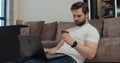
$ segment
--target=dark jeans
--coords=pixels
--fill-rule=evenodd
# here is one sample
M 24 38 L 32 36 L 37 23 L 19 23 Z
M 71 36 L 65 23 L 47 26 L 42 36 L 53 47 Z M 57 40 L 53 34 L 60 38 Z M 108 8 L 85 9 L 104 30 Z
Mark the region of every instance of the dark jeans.
M 26 60 L 18 60 L 18 62 L 11 62 L 13 61 L 9 62 L 4 62 L 7 63 L 77 63 L 74 59 L 68 56 L 66 56 L 61 58 L 50 60 L 49 61 L 38 59 L 40 60 L 36 59 L 31 59 L 33 58 Z

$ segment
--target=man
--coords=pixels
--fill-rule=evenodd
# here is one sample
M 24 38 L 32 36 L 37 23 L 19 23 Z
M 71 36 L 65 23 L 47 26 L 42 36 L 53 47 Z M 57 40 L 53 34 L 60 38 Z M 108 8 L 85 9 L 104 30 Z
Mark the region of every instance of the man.
M 61 38 L 62 38 L 61 42 L 55 47 L 50 49 L 45 49 L 46 52 L 51 53 L 62 53 L 66 54 L 71 57 L 78 63 L 82 63 L 84 62 L 86 58 L 91 60 L 92 59 L 95 57 L 96 52 L 98 45 L 99 38 L 99 34 L 97 30 L 91 25 L 89 23 L 87 17 L 88 19 L 89 13 L 88 7 L 86 3 L 78 2 L 76 3 L 74 3 L 71 8 L 72 13 L 74 18 L 74 21 L 76 25 L 76 27 L 72 28 L 71 28 L 67 30 L 70 33 L 63 33 Z
M 52 54 L 53 53 L 63 53 L 69 56 L 66 56 L 62 58 L 57 59 L 45 62 L 47 61 L 43 60 L 37 60 L 33 59 L 25 62 L 26 63 L 84 63 L 84 62 L 86 58 L 89 59 L 93 59 L 95 56 L 98 45 L 99 37 L 98 31 L 91 25 L 89 23 L 87 18 L 88 18 L 89 13 L 87 4 L 82 2 L 77 2 L 73 4 L 71 8 L 72 13 L 73 15 L 74 21 L 76 25 L 76 27 L 71 28 L 66 31 L 66 32 L 62 34 L 61 39 L 62 39 L 56 47 L 48 49 L 45 49 L 45 52 Z
M 47 52 L 51 54 L 54 53 L 63 53 L 67 55 L 68 55 L 68 56 L 61 58 L 57 59 L 47 62 L 48 63 L 77 63 L 75 62 L 80 63 L 84 63 L 84 62 L 86 58 L 91 60 L 92 59 L 95 57 L 97 48 L 98 47 L 99 35 L 98 31 L 91 25 L 89 23 L 87 17 L 88 19 L 89 13 L 89 12 L 87 4 L 82 2 L 77 2 L 73 4 L 71 8 L 72 13 L 73 15 L 74 21 L 76 25 L 76 27 L 71 28 L 67 30 L 68 32 L 63 33 L 61 37 L 62 40 L 60 42 L 56 47 L 49 49 L 45 49 L 45 52 Z M 41 61 L 40 63 L 42 63 Z

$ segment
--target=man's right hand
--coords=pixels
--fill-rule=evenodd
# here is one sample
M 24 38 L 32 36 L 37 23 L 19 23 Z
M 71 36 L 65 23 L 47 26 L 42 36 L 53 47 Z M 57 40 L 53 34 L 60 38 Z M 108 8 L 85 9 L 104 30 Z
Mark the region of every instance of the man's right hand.
M 51 54 L 55 53 L 57 49 L 55 48 L 44 48 L 45 53 Z
M 49 49 L 45 48 L 44 47 L 44 51 L 46 54 Z
M 47 53 L 51 54 L 56 53 L 56 52 L 64 43 L 64 41 L 62 39 L 59 44 L 55 47 L 51 48 L 44 48 L 44 51 Z

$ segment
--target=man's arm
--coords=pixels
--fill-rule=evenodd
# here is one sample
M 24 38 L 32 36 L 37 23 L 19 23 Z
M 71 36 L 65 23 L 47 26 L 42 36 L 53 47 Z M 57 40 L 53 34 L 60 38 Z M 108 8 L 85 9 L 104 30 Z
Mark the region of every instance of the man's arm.
M 89 41 L 87 41 L 86 40 L 85 45 L 80 45 L 79 42 L 75 48 L 77 51 L 88 59 L 90 60 L 94 58 L 95 57 L 98 45 L 97 43 Z
M 62 39 L 59 44 L 55 47 L 51 48 L 46 48 L 43 50 L 47 53 L 50 53 L 51 54 L 56 52 L 64 43 L 64 41 Z
M 96 53 L 98 45 L 97 43 L 90 41 L 85 41 L 85 43 L 86 44 L 82 45 L 79 43 L 78 42 L 76 47 L 74 47 L 80 54 L 84 56 L 88 59 L 93 59 Z M 71 46 L 71 44 L 72 46 L 75 41 L 70 35 L 69 33 L 64 33 L 62 36 L 62 40 L 63 40 L 68 44 Z

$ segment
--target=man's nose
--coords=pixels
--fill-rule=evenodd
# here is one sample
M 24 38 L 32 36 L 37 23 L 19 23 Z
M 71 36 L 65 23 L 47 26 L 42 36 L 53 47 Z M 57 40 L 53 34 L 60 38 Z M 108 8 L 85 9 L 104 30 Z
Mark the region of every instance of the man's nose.
M 74 17 L 74 20 L 78 20 L 78 17 Z

